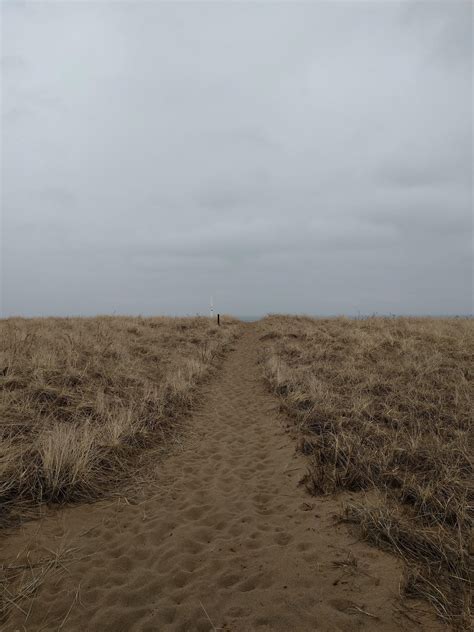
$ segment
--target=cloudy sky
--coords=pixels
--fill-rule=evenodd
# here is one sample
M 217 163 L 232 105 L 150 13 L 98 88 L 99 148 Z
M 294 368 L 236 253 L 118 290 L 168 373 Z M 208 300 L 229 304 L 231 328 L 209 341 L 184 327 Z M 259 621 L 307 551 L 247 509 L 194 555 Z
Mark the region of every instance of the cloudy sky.
M 211 293 L 218 311 L 252 316 L 269 312 L 458 314 L 472 312 L 472 6 L 470 2 L 142 2 L 95 1 L 31 2 L 2 1 L 2 242 L 2 315 L 93 314 L 99 313 L 184 314 L 206 313 Z

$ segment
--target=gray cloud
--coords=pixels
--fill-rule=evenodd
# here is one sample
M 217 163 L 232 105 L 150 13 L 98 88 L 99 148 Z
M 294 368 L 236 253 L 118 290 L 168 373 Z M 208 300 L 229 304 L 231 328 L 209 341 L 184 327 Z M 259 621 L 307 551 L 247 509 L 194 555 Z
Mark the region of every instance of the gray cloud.
M 2 7 L 2 302 L 4 314 L 179 313 L 205 312 L 210 293 L 220 311 L 254 315 L 271 311 L 319 313 L 464 313 L 472 311 L 472 10 L 470 3 L 217 3 L 3 3 Z
M 469 72 L 472 68 L 473 43 L 472 38 L 472 3 L 465 0 L 455 0 L 449 3 L 442 0 L 430 2 L 429 8 L 419 3 L 408 3 L 403 14 L 404 21 L 414 36 L 418 38 L 420 26 L 429 34 L 430 41 L 425 49 L 426 56 L 436 63 L 459 67 Z
M 26 74 L 28 67 L 25 58 L 19 55 L 3 55 L 0 61 L 0 66 L 3 78 L 11 74 Z

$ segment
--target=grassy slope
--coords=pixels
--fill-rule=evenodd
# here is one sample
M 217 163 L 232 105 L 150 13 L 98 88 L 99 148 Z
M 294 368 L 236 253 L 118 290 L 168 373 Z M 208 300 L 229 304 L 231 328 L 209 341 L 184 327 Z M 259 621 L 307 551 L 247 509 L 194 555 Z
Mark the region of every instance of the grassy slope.
M 43 501 L 89 500 L 98 496 L 115 481 L 122 479 L 141 449 L 157 443 L 174 432 L 178 418 L 190 408 L 195 397 L 196 387 L 223 354 L 237 334 L 236 321 L 225 319 L 221 328 L 204 318 L 146 318 L 100 317 L 79 319 L 11 319 L 0 321 L 0 497 L 2 504 L 0 521 L 8 522 L 13 514 L 17 515 Z
M 474 345 L 474 321 L 463 319 L 372 318 L 364 320 L 270 317 L 262 323 L 263 360 L 269 386 L 281 397 L 282 405 L 295 419 L 301 434 L 301 447 L 309 457 L 309 470 L 305 483 L 313 494 L 331 493 L 340 490 L 365 490 L 360 502 L 346 507 L 345 519 L 358 524 L 367 539 L 404 557 L 407 562 L 405 589 L 407 594 L 423 595 L 433 603 L 439 614 L 453 623 L 468 627 L 471 617 L 470 590 L 472 583 L 474 496 L 473 486 L 472 401 Z

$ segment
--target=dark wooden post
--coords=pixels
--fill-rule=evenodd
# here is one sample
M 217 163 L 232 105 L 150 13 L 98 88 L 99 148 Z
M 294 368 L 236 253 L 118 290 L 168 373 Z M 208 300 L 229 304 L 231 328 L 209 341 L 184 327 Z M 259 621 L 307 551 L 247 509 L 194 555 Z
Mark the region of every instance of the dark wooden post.
M 219 327 L 220 325 L 220 314 L 217 314 L 217 323 Z

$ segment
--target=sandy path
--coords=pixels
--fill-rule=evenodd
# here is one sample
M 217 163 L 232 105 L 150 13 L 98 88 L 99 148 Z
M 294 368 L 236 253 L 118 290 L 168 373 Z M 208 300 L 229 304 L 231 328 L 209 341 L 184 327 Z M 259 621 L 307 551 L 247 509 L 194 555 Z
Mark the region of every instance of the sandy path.
M 160 464 L 159 491 L 139 505 L 101 503 L 67 509 L 44 519 L 36 539 L 37 545 L 57 549 L 60 544 L 80 547 L 85 559 L 68 565 L 68 572 L 46 580 L 35 599 L 26 625 L 24 615 L 15 611 L 4 630 L 154 631 L 204 631 L 211 630 L 300 632 L 320 630 L 420 630 L 396 610 L 400 567 L 394 559 L 354 540 L 343 526 L 335 526 L 336 501 L 310 498 L 297 483 L 304 468 L 304 458 L 295 454 L 294 441 L 287 435 L 278 417 L 276 400 L 266 392 L 257 366 L 258 326 L 246 326 L 245 332 L 217 376 L 205 387 L 204 403 L 189 422 L 194 431 L 185 438 L 184 448 Z M 36 533 L 39 523 L 31 523 L 9 538 L 1 553 L 18 551 Z M 340 564 L 350 555 L 357 560 L 357 568 Z M 435 630 L 440 626 L 431 619 L 424 629 Z

